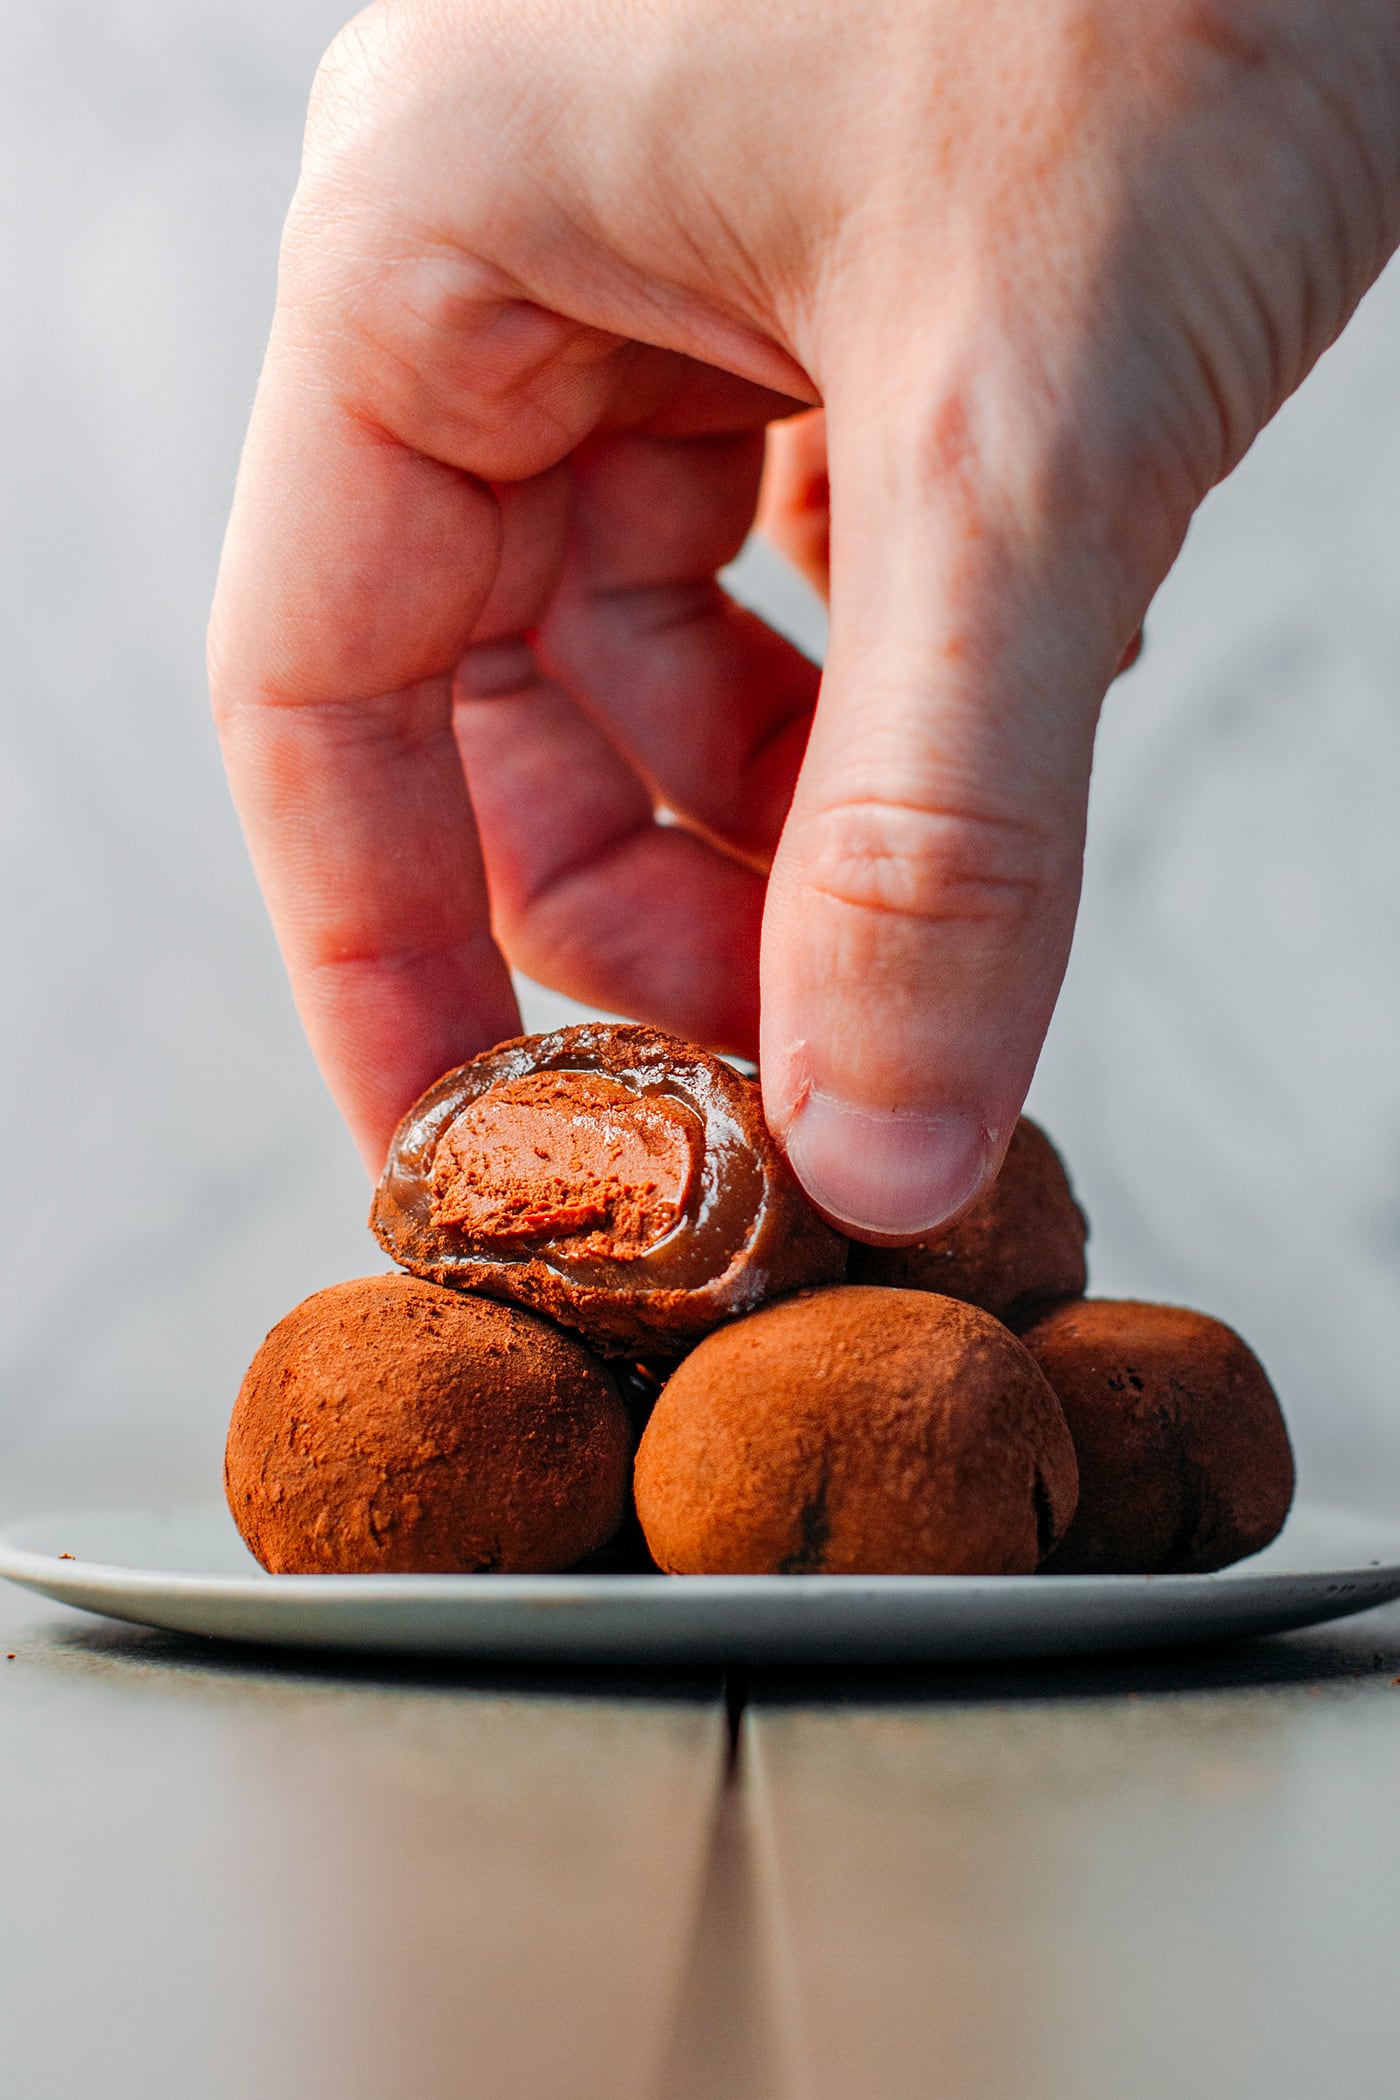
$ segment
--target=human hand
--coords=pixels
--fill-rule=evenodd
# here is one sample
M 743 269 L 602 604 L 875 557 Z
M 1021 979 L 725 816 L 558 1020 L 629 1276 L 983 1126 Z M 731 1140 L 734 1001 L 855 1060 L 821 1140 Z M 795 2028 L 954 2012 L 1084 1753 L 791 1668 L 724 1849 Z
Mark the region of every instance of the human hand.
M 1400 19 L 1391 0 L 1036 0 L 805 0 L 778 11 L 704 0 L 625 10 L 612 0 L 382 0 L 338 39 L 322 70 L 211 628 L 212 687 L 230 775 L 311 1041 L 372 1168 L 398 1115 L 428 1079 L 517 1025 L 506 965 L 724 1048 L 755 1049 L 762 919 L 762 1067 L 768 1115 L 818 1205 L 868 1236 L 913 1236 L 961 1206 L 1000 1161 L 1057 995 L 1074 923 L 1093 732 L 1103 692 L 1201 501 L 1334 337 L 1400 237 Z M 820 400 L 830 449 L 832 638 L 816 714 L 816 673 L 714 586 L 753 516 L 765 423 Z

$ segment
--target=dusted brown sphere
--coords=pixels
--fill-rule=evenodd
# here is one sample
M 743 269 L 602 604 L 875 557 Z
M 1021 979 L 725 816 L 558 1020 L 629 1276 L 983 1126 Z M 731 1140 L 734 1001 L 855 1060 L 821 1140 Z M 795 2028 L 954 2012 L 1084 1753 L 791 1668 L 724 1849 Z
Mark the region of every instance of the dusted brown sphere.
M 1279 1532 L 1294 1490 L 1294 1465 L 1284 1420 L 1265 1371 L 1239 1336 L 1219 1321 L 1186 1309 L 1122 1301 L 1087 1300 L 1057 1308 L 1025 1332 L 1022 1340 L 1061 1399 L 1079 1461 L 1080 1496 L 1073 1522 L 1043 1573 L 1201 1572 L 1218 1568 L 1261 1549 Z
M 1075 1507 L 1076 1471 L 1072 1446 L 1057 1399 L 1017 1339 L 981 1310 L 930 1293 L 839 1286 L 779 1302 L 706 1337 L 671 1374 L 643 1435 L 634 1468 L 637 1512 L 656 1563 L 671 1573 L 1030 1573 L 1063 1532 Z
M 230 1425 L 224 1474 L 230 1510 L 252 1552 L 273 1573 L 542 1572 L 566 1568 L 610 1539 L 625 1515 L 631 1436 L 626 1410 L 609 1375 L 581 1344 L 529 1313 L 402 1275 L 382 1275 L 336 1285 L 307 1298 L 272 1330 L 244 1378 Z
M 999 1319 L 1015 1321 L 1031 1307 L 1054 1299 L 1082 1296 L 1087 1280 L 1085 1252 L 1088 1229 L 1054 1145 L 1036 1123 L 1020 1118 L 996 1182 L 950 1225 L 905 1248 L 853 1245 L 848 1272 L 851 1281 L 933 1291 L 983 1307 Z

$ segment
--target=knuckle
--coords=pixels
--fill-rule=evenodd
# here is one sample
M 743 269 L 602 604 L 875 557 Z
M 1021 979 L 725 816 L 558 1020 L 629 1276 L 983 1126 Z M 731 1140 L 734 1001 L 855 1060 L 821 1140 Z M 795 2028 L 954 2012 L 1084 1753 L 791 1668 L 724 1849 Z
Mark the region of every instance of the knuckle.
M 516 278 L 519 240 L 502 236 L 534 208 L 528 172 L 540 117 L 531 117 L 517 40 L 505 35 L 495 0 L 449 14 L 420 0 L 378 0 L 339 32 L 321 61 L 312 91 L 302 175 L 287 223 L 278 298 L 296 337 L 333 362 L 344 405 L 366 425 L 455 468 L 490 479 L 521 480 L 548 469 L 571 449 L 609 395 L 618 339 L 564 316 L 524 294 Z M 451 142 L 450 197 L 443 208 L 443 152 Z M 499 150 L 505 138 L 516 140 L 519 151 Z
M 340 29 L 325 50 L 313 77 L 308 114 L 307 145 L 314 158 L 318 149 L 331 152 L 369 126 L 394 89 L 394 84 L 409 68 L 412 9 L 375 0 Z
M 806 888 L 852 910 L 956 927 L 983 928 L 1010 938 L 1039 918 L 1055 888 L 1053 845 L 1045 831 L 1022 818 L 953 807 L 932 807 L 874 798 L 844 800 L 806 818 L 803 856 Z

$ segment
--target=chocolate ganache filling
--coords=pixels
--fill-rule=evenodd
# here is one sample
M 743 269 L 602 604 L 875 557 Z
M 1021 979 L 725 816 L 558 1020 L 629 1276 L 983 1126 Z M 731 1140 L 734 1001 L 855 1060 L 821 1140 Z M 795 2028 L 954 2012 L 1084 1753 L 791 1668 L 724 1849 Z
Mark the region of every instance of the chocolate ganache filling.
M 676 1099 L 635 1094 L 617 1080 L 598 1073 L 546 1071 L 491 1086 L 447 1126 L 435 1149 L 431 1177 L 434 1219 L 441 1228 L 496 1247 L 525 1246 L 544 1241 L 568 1243 L 573 1253 L 629 1262 L 671 1235 L 683 1218 L 698 1178 L 705 1132 L 693 1112 Z
M 589 1024 L 508 1043 L 443 1076 L 415 1105 L 395 1135 L 370 1222 L 387 1251 L 404 1266 L 445 1283 L 517 1299 L 579 1328 L 604 1347 L 677 1346 L 778 1291 L 844 1273 L 845 1243 L 811 1212 L 767 1129 L 756 1084 L 709 1054 L 644 1027 Z

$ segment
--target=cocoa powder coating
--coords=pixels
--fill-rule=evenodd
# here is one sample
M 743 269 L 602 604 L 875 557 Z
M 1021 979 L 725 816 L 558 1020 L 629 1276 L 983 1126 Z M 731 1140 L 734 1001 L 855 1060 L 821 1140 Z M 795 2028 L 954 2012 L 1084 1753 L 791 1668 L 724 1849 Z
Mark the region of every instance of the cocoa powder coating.
M 414 1105 L 396 1131 L 370 1217 L 381 1246 L 401 1266 L 444 1285 L 523 1303 L 576 1330 L 607 1355 L 674 1356 L 716 1325 L 781 1293 L 844 1276 L 848 1243 L 812 1211 L 766 1125 L 758 1085 L 707 1052 L 643 1026 L 587 1024 L 504 1044 L 443 1076 Z
M 634 1486 L 638 1515 L 657 1565 L 672 1573 L 1030 1573 L 1066 1530 L 1076 1499 L 1076 1462 L 1060 1404 L 1030 1357 L 1011 1333 L 979 1308 L 927 1292 L 839 1286 L 787 1299 L 707 1336 L 675 1370 L 661 1393 L 637 1451 Z
M 1234 1330 L 1203 1314 L 1175 1307 L 1124 1301 L 1087 1300 L 1058 1307 L 1024 1332 L 1022 1341 L 1060 1398 L 1079 1460 L 1080 1498 L 1073 1521 L 1043 1573 L 1182 1573 L 1215 1570 L 1263 1548 L 1281 1529 L 1294 1493 L 1294 1462 L 1282 1413 L 1262 1366 Z
M 1076 1202 L 1064 1167 L 1048 1136 L 1028 1118 L 1019 1119 L 997 1180 L 951 1224 L 905 1248 L 853 1245 L 849 1271 L 850 1281 L 932 1291 L 973 1303 L 1014 1324 L 1042 1302 L 1082 1295 L 1086 1285 L 1087 1222 Z
M 251 1551 L 266 1568 L 278 1573 L 540 1572 L 565 1569 L 610 1540 L 625 1516 L 632 1436 L 626 1411 L 608 1372 L 574 1339 L 520 1309 L 456 1293 L 406 1275 L 384 1275 L 338 1284 L 305 1300 L 270 1332 L 243 1381 L 230 1425 L 224 1470 L 229 1507 Z

